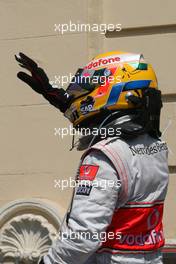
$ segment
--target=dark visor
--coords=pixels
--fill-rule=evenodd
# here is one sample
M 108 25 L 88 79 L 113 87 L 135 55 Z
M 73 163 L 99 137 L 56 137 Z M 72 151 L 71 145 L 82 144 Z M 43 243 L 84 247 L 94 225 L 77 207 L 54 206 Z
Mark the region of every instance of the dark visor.
M 101 85 L 101 81 L 102 81 L 100 77 L 104 76 L 107 77 L 111 75 L 111 74 L 110 70 L 109 70 L 105 68 L 98 70 L 82 69 L 78 69 L 75 75 L 72 79 L 66 91 L 68 93 L 71 95 L 74 95 L 75 98 L 77 98 L 81 96 L 89 93 L 93 91 L 97 86 Z

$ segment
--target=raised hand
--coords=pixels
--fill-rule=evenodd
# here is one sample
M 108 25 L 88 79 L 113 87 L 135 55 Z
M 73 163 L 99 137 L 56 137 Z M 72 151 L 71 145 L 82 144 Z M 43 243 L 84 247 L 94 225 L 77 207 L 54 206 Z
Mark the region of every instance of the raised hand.
M 23 81 L 27 84 L 36 92 L 43 95 L 45 99 L 49 100 L 48 101 L 62 112 L 65 112 L 71 103 L 74 96 L 70 96 L 63 88 L 53 88 L 51 84 L 50 85 L 49 80 L 45 72 L 42 68 L 38 67 L 37 63 L 30 58 L 24 54 L 20 52 L 19 55 L 15 55 L 15 58 L 18 62 L 21 67 L 26 69 L 32 74 L 30 75 L 24 72 L 20 71 L 17 75 L 18 78 Z

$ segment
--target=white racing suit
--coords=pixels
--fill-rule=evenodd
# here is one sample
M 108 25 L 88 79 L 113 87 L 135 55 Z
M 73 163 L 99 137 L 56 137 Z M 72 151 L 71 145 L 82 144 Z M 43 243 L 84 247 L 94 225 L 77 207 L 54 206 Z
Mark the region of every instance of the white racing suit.
M 77 177 L 78 182 L 75 189 L 69 216 L 67 221 L 61 228 L 61 232 L 59 237 L 50 249 L 48 253 L 44 258 L 45 264 L 128 264 L 162 264 L 162 258 L 160 249 L 164 244 L 163 225 L 162 227 L 163 206 L 167 190 L 168 180 L 167 149 L 166 143 L 151 137 L 146 134 L 129 140 L 125 140 L 114 138 L 103 140 L 96 144 L 83 155 Z

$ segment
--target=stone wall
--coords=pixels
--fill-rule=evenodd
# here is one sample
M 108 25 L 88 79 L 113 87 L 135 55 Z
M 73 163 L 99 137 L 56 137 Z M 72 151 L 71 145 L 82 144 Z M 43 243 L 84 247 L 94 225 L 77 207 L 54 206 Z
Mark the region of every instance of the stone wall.
M 170 177 L 170 184 L 165 209 L 165 231 L 168 244 L 175 244 L 176 234 L 174 214 L 176 204 L 175 200 L 176 178 L 176 142 L 175 138 L 176 118 L 176 98 L 174 77 L 175 69 L 174 65 L 176 57 L 175 49 L 176 27 L 175 12 L 176 2 L 172 0 L 164 1 L 156 0 L 141 1 L 137 0 L 129 1 L 101 0 L 68 1 L 54 0 L 50 1 L 44 0 L 32 0 L 28 1 L 22 0 L 1 0 L 0 5 L 0 17 L 1 33 L 0 37 L 1 67 L 0 75 L 1 83 L 0 110 L 1 130 L 0 145 L 1 149 L 0 186 L 0 242 L 2 246 L 0 250 L 0 263 L 12 263 L 20 261 L 27 263 L 35 263 L 40 254 L 44 254 L 48 247 L 44 246 L 33 248 L 30 241 L 38 236 L 49 246 L 56 235 L 63 216 L 68 206 L 71 195 L 71 188 L 63 190 L 55 187 L 56 181 L 74 177 L 81 153 L 74 151 L 69 151 L 71 144 L 71 137 L 59 138 L 54 135 L 54 128 L 69 126 L 69 124 L 59 112 L 47 103 L 43 98 L 21 82 L 15 77 L 19 69 L 13 55 L 21 51 L 33 58 L 45 69 L 52 81 L 54 76 L 74 74 L 78 67 L 83 66 L 90 58 L 99 53 L 114 50 L 120 50 L 143 53 L 146 59 L 152 63 L 158 76 L 160 89 L 162 90 L 164 103 L 161 125 L 165 132 L 163 137 L 168 143 L 170 151 L 169 157 Z M 70 22 L 77 23 L 106 23 L 121 24 L 123 29 L 119 32 L 106 32 L 106 34 L 82 32 L 68 32 L 62 34 L 54 30 L 56 25 Z M 15 241 L 21 241 L 22 247 Z M 35 234 L 36 226 L 38 230 Z M 23 238 L 20 234 L 25 234 Z

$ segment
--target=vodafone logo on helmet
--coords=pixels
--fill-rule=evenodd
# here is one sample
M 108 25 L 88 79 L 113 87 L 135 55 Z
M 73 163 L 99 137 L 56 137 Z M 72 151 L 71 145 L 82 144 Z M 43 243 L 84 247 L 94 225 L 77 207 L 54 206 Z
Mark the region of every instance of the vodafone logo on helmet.
M 84 69 L 95 69 L 99 67 L 105 66 L 109 64 L 122 63 L 128 62 L 126 63 L 133 62 L 139 62 L 140 60 L 144 61 L 143 56 L 142 54 L 136 54 L 128 53 L 126 54 L 121 54 L 108 57 L 101 58 L 96 60 L 94 60 L 87 65 Z
M 117 57 L 111 57 L 101 58 L 95 61 L 90 62 L 85 68 L 86 69 L 90 69 L 99 67 L 110 64 L 119 62 L 120 61 L 120 57 L 116 56 Z

